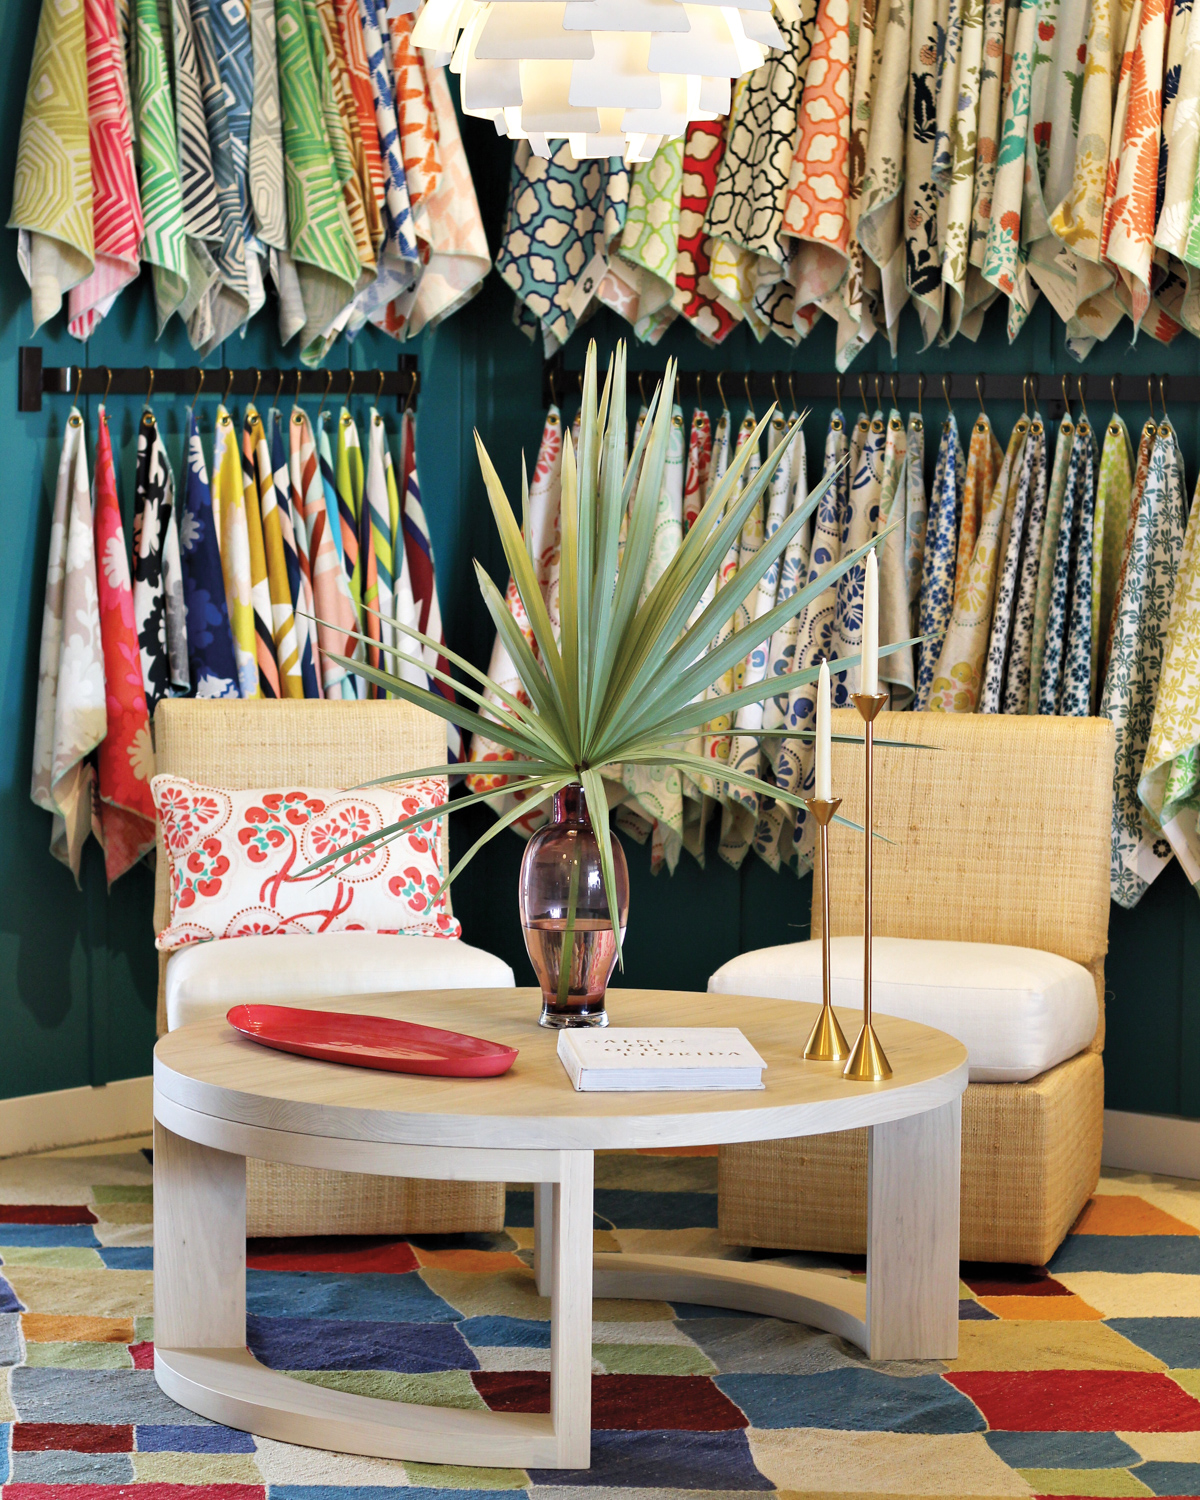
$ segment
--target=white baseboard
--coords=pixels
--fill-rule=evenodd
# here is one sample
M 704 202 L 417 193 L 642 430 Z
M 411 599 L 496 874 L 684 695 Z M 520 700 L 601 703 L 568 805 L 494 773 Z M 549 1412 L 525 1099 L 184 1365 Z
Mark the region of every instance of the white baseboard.
M 0 1100 L 0 1157 L 20 1155 L 148 1133 L 152 1128 L 152 1077 L 148 1075 L 113 1082 L 101 1087 L 82 1087 Z
M 1105 1110 L 1102 1162 L 1106 1166 L 1200 1180 L 1200 1120 L 1111 1110 Z

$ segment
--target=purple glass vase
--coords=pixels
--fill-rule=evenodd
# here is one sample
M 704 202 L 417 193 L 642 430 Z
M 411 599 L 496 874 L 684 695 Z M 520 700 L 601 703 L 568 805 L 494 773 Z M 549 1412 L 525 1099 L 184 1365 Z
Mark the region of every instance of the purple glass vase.
M 520 915 L 527 950 L 544 996 L 540 1025 L 554 1028 L 607 1026 L 606 988 L 618 955 L 608 899 L 603 883 L 599 846 L 588 813 L 582 787 L 574 783 L 555 794 L 552 821 L 532 836 L 522 860 L 519 894 Z M 613 857 L 619 924 L 623 941 L 628 911 L 628 870 L 621 844 L 613 839 Z

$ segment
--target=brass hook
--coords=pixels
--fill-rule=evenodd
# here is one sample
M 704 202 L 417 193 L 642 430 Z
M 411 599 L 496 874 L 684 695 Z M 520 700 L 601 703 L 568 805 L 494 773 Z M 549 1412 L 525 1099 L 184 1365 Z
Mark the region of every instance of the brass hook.
M 1153 376 L 1147 376 L 1147 390 L 1151 416 L 1151 422 L 1157 425 L 1158 420 L 1153 405 Z
M 877 411 L 880 406 L 880 378 L 877 373 L 874 378 L 874 404 Z
M 111 367 L 104 366 L 107 376 L 106 385 L 104 395 L 104 402 L 107 403 L 111 389 L 113 378 L 113 372 Z
M 750 417 L 754 420 L 758 420 L 754 404 L 751 390 L 750 377 L 749 373 L 744 373 L 744 388 Z
M 776 374 L 772 373 L 770 378 L 775 404 L 781 406 Z
M 978 375 L 975 378 L 975 385 L 977 397 L 980 406 L 981 416 L 986 417 L 986 412 L 982 390 L 982 377 Z
M 1113 412 L 1114 418 L 1119 418 L 1119 408 L 1117 398 L 1117 383 L 1120 376 L 1114 375 L 1110 377 L 1110 391 L 1113 407 Z
M 925 384 L 925 377 L 923 373 L 918 373 L 917 400 L 917 415 L 919 420 L 923 422 L 922 401 L 923 392 Z
M 302 372 L 298 367 L 296 372 L 296 387 L 294 401 L 298 402 L 301 395 L 301 386 Z
M 256 402 L 261 384 L 261 370 L 257 369 L 255 371 L 256 379 L 254 389 L 251 398 L 252 405 Z
M 375 404 L 377 407 L 379 399 L 382 397 L 385 375 L 385 371 L 381 368 L 378 372 L 379 378 L 375 398 Z
M 1090 420 L 1085 401 L 1086 381 L 1086 375 L 1077 375 L 1076 379 L 1077 387 L 1077 397 L 1081 414 L 1081 422 L 1090 427 Z
M 1159 386 L 1160 404 L 1162 408 L 1162 418 L 1165 423 L 1170 421 L 1166 406 L 1165 387 L 1166 376 L 1160 375 L 1158 379 Z
M 647 406 L 644 390 L 644 372 L 639 371 L 637 374 L 637 385 L 640 399 L 642 406 Z
M 414 369 L 410 374 L 410 382 L 404 408 L 404 415 L 407 415 L 414 410 L 420 382 L 419 370 Z
M 943 374 L 941 382 L 943 395 L 947 405 L 950 415 L 953 416 L 953 409 L 950 396 L 950 380 L 948 374 Z
M 723 389 L 723 374 L 726 372 L 718 372 L 716 375 L 716 383 L 723 410 L 727 409 L 728 404 Z
M 548 381 L 552 406 L 558 406 L 555 382 L 555 371 L 552 369 L 548 371 Z
M 353 368 L 347 367 L 348 381 L 348 385 L 346 395 L 347 404 L 353 395 L 356 375 Z
M 290 420 L 294 423 L 300 424 L 305 420 L 303 413 L 298 407 L 301 391 L 301 372 L 298 367 L 295 372 L 296 376 L 296 385 L 293 400 L 293 409 Z
M 198 384 L 189 408 L 189 416 L 193 415 L 196 401 L 203 389 L 205 380 L 205 372 L 202 367 L 198 367 Z
M 273 406 L 277 407 L 281 396 L 285 378 L 285 372 L 280 368 L 276 394 L 273 402 Z
M 1028 395 L 1030 376 L 1027 374 L 1022 377 L 1022 395 L 1024 415 L 1027 421 L 1029 417 L 1028 406 Z
M 1065 412 L 1065 417 L 1070 421 L 1072 416 L 1071 412 L 1070 401 L 1067 390 L 1067 375 L 1064 373 L 1061 378 L 1061 383 Z
M 151 366 L 145 366 L 149 377 L 148 384 L 148 389 L 146 397 L 146 405 L 149 406 L 153 396 L 155 382 L 156 372 Z
M 898 404 L 898 394 L 896 378 L 894 374 L 889 374 L 888 380 L 890 403 L 892 408 L 896 408 Z
M 696 399 L 698 405 L 702 402 L 702 373 L 698 371 L 696 374 Z
M 843 379 L 840 373 L 835 376 L 835 406 L 840 409 L 842 404 Z
M 80 366 L 75 368 L 77 373 L 76 385 L 73 402 L 77 403 L 80 397 L 82 385 L 83 371 L 83 367 Z
M 858 384 L 863 415 L 869 422 L 870 418 L 870 414 L 867 407 L 867 403 L 865 393 L 865 376 L 861 375 L 858 378 Z
M 319 421 L 332 387 L 333 381 L 333 374 L 332 370 L 327 368 L 327 380 L 325 389 L 320 401 L 317 414 L 317 423 Z
M 228 368 L 228 379 L 222 399 L 222 405 L 227 405 L 233 388 L 235 373 L 232 368 Z
M 787 379 L 790 400 L 793 411 L 797 410 L 794 388 L 794 375 L 789 371 Z

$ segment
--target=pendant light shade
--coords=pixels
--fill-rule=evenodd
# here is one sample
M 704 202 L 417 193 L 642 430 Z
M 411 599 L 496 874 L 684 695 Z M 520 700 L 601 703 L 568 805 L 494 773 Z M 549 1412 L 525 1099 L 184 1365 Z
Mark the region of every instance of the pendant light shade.
M 772 0 L 743 0 L 736 6 L 701 0 L 428 0 L 415 25 L 413 39 L 461 76 L 461 105 L 467 114 L 492 120 L 499 134 L 528 139 L 535 154 L 548 158 L 552 140 L 568 139 L 575 159 L 621 155 L 629 161 L 649 160 L 665 139 L 681 136 L 691 121 L 717 118 L 730 110 L 732 80 L 763 65 L 769 49 L 785 45 L 772 12 Z M 790 20 L 800 18 L 796 0 L 773 0 L 780 14 Z

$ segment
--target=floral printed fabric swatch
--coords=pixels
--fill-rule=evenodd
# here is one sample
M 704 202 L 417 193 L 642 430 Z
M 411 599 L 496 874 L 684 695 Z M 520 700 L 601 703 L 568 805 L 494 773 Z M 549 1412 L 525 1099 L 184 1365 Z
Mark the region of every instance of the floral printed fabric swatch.
M 956 515 L 966 478 L 966 467 L 955 419 L 952 412 L 943 423 L 929 508 L 918 626 L 918 633 L 926 639 L 921 642 L 914 708 L 922 711 L 929 707 L 935 673 L 953 610 L 954 564 L 956 544 Z
M 673 305 L 707 343 L 720 344 L 742 318 L 722 301 L 710 276 L 711 258 L 705 219 L 724 151 L 725 123 L 718 121 L 692 121 L 687 130 L 683 154 L 679 225 Z
M 877 410 L 872 418 L 856 464 L 852 462 L 847 508 L 842 523 L 841 551 L 842 555 L 858 550 L 877 533 L 882 486 L 886 428 L 882 412 Z M 865 558 L 851 567 L 838 581 L 836 607 L 830 652 L 831 660 L 861 653 L 865 576 Z M 833 668 L 833 701 L 835 706 L 849 706 L 852 695 L 859 691 L 861 668 L 853 667 L 840 672 Z
M 1037 693 L 1036 711 L 1042 714 L 1077 713 L 1087 714 L 1090 703 L 1090 600 L 1095 451 L 1090 425 L 1082 419 L 1076 428 L 1071 449 L 1051 578 L 1044 647 Z M 1081 606 L 1086 588 L 1086 612 Z
M 942 325 L 941 255 L 938 243 L 938 194 L 933 169 L 936 129 L 938 63 L 942 53 L 949 6 L 936 0 L 914 0 L 911 33 L 910 87 L 905 148 L 904 205 L 906 284 L 921 326 L 925 349 L 933 343 Z
M 903 222 L 904 139 L 908 120 L 909 61 L 912 17 L 909 4 L 886 7 L 878 40 L 879 60 L 871 109 L 871 128 L 867 142 L 858 199 L 857 238 L 863 252 L 878 269 L 883 323 L 894 354 L 900 313 L 907 299 Z
M 982 672 L 987 652 L 1003 526 L 1015 499 L 1028 424 L 1022 419 L 1015 425 L 1002 461 L 988 422 L 983 416 L 977 420 L 970 445 L 966 490 L 981 489 L 986 496 L 977 536 L 961 587 L 956 592 L 953 614 L 935 672 L 928 708 L 944 712 L 974 712 L 982 686 Z
M 893 408 L 888 415 L 876 535 L 891 531 L 879 549 L 879 638 L 886 643 L 906 641 L 911 635 L 907 580 L 905 572 L 905 550 L 907 511 L 907 486 L 909 471 L 906 431 L 898 411 Z M 894 711 L 910 707 L 915 689 L 915 672 L 912 646 L 906 646 L 880 660 L 880 681 L 890 693 L 890 706 Z
M 1182 463 L 1173 429 L 1165 421 L 1158 428 L 1144 487 L 1132 525 L 1131 543 L 1115 616 L 1111 655 L 1099 712 L 1112 720 L 1117 735 L 1112 826 L 1111 895 L 1119 905 L 1132 909 L 1172 856 L 1171 845 L 1138 794 L 1167 643 L 1172 599 L 1185 535 L 1186 497 L 1182 480 Z
M 1132 451 L 1128 431 L 1123 420 L 1114 413 L 1107 427 L 1100 461 L 1095 512 L 1093 555 L 1093 589 L 1094 599 L 1093 654 L 1098 668 L 1102 644 L 1108 639 L 1129 516 L 1132 485 Z
M 173 475 L 154 415 L 147 407 L 139 424 L 133 534 L 133 595 L 144 688 L 151 718 L 159 701 L 170 693 L 187 693 L 190 687 L 186 622 Z
M 186 617 L 190 677 L 198 698 L 239 697 L 237 666 L 225 590 L 215 511 L 197 418 L 192 414 L 189 424 L 180 533 L 181 566 Z
M 1092 713 L 1096 697 L 1095 662 L 1093 631 L 1093 560 L 1095 520 L 1096 471 L 1098 466 L 1098 454 L 1094 436 L 1087 421 L 1083 419 L 1078 426 L 1076 444 L 1084 449 L 1075 482 L 1080 487 L 1076 508 L 1077 523 L 1073 550 L 1070 611 L 1059 712 L 1084 718 Z
M 1021 0 L 997 160 L 988 235 L 982 271 L 984 277 L 1009 299 L 1008 329 L 1010 341 L 1015 337 L 1036 300 L 1037 288 L 1028 278 L 1021 234 L 1021 218 L 1032 77 L 1038 58 L 1038 0 Z
M 100 636 L 106 692 L 106 731 L 96 754 L 96 809 L 109 887 L 155 845 L 155 811 L 149 783 L 154 771 L 154 751 L 140 667 L 131 582 L 107 420 L 101 406 L 96 455 L 94 524 Z
M 1045 429 L 1036 415 L 1030 426 L 1029 446 L 1030 464 L 1022 463 L 1017 497 L 1006 520 L 1004 544 L 1006 563 L 1000 587 L 1006 599 L 1011 602 L 1011 637 L 1008 648 L 1008 659 L 1003 672 L 1003 693 L 998 708 L 1005 713 L 1025 713 L 1029 708 L 1029 687 L 1031 675 L 1034 622 L 1042 537 L 1044 533 L 1047 502 Z M 1011 522 L 1019 513 L 1025 517 L 1024 536 L 1014 530 Z M 1007 565 L 1010 561 L 1016 572 L 1010 575 Z
M 1075 434 L 1074 424 L 1067 412 L 1060 423 L 1049 482 L 1044 523 L 1042 529 L 1032 627 L 1032 642 L 1030 652 L 1030 687 L 1027 712 L 1038 712 L 1040 685 L 1059 536 Z
M 84 429 L 81 413 L 73 407 L 68 418 L 54 495 L 40 650 L 31 793 L 34 804 L 52 814 L 50 853 L 70 867 L 78 885 L 83 845 L 93 827 L 93 770 L 88 757 L 104 738 L 107 730 L 105 674 Z
M 909 416 L 906 437 L 906 451 L 904 565 L 909 605 L 910 635 L 917 634 L 918 606 L 922 579 L 927 521 L 927 505 L 924 476 L 924 426 L 922 417 L 916 413 Z

